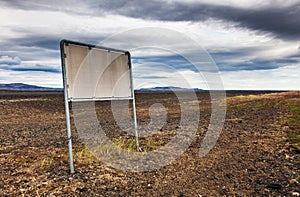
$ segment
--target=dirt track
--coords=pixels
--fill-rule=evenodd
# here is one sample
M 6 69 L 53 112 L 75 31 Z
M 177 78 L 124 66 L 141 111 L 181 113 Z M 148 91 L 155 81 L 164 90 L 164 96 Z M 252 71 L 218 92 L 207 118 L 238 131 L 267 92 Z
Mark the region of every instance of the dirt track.
M 73 131 L 73 142 L 76 173 L 71 175 L 69 173 L 63 94 L 0 94 L 0 168 L 1 172 L 0 183 L 0 196 L 13 195 L 38 196 L 163 196 L 199 196 L 246 195 L 259 196 L 264 195 L 289 196 L 300 193 L 300 185 L 299 134 L 300 99 L 299 92 L 289 92 L 262 94 L 258 92 L 236 92 L 227 94 L 227 113 L 225 125 L 217 144 L 209 154 L 202 158 L 198 157 L 199 147 L 209 124 L 210 110 L 210 96 L 206 93 L 199 93 L 201 119 L 197 136 L 188 150 L 171 164 L 155 171 L 135 173 L 118 170 L 108 167 L 94 157 L 85 147 L 80 140 L 77 133 Z M 161 132 L 161 139 L 165 140 L 150 145 L 141 139 L 141 145 L 144 150 L 150 151 L 160 144 L 164 144 L 173 135 L 169 134 L 178 126 L 180 110 L 174 103 L 178 102 L 172 93 L 138 93 L 136 96 L 139 122 L 149 122 L 148 109 L 153 103 L 161 103 L 166 106 L 168 113 L 167 123 Z M 127 139 L 123 132 L 113 132 L 107 127 L 107 135 L 116 139 Z M 117 141 L 121 147 L 128 148 L 129 140 Z M 106 103 L 99 105 L 99 110 L 106 110 L 110 106 Z M 106 113 L 104 123 L 109 123 L 111 116 Z

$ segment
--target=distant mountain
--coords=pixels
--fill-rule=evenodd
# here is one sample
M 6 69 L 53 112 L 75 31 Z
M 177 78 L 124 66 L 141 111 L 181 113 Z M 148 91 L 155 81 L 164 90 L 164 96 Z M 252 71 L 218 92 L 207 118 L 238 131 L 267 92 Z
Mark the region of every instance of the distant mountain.
M 157 87 L 145 88 L 141 88 L 137 90 L 140 91 L 185 91 L 190 90 L 199 91 L 203 91 L 202 89 L 196 88 L 184 88 L 171 86 L 168 86 L 164 87 Z
M 64 89 L 60 88 L 54 88 L 44 87 L 32 85 L 20 83 L 13 83 L 9 84 L 0 84 L 0 90 L 11 90 L 28 91 L 60 91 Z

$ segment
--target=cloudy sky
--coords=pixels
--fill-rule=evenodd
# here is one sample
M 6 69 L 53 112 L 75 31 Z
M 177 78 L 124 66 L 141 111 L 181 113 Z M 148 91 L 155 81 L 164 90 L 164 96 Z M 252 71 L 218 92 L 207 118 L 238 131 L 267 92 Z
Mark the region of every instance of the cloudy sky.
M 207 89 L 205 81 L 185 57 L 195 57 L 188 52 L 196 54 L 198 49 L 189 50 L 189 42 L 178 39 L 176 35 L 182 35 L 196 42 L 200 53 L 206 52 L 216 64 L 225 89 L 256 89 L 299 90 L 300 78 L 300 0 L 224 0 L 220 1 L 208 0 L 149 0 L 145 1 L 127 0 L 58 1 L 54 0 L 49 3 L 40 3 L 42 1 L 0 0 L 0 83 L 25 83 L 53 87 L 62 87 L 59 43 L 62 38 L 95 44 L 111 44 L 121 49 L 125 49 L 133 43 L 141 48 L 131 48 L 135 87 L 164 86 L 170 85 L 195 87 Z M 167 28 L 156 35 L 160 37 L 163 46 L 172 45 L 169 49 L 179 49 L 183 54 L 179 54 L 158 45 L 153 36 L 147 36 L 149 27 L 154 28 Z M 189 85 L 184 84 L 179 77 L 184 77 Z M 104 42 L 115 36 L 114 42 Z M 199 72 L 211 72 L 205 69 Z

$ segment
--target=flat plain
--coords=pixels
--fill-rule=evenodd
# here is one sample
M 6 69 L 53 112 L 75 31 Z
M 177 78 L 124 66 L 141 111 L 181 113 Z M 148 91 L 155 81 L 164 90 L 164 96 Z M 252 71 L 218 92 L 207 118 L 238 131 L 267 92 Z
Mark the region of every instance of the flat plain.
M 270 196 L 297 196 L 300 192 L 300 161 L 299 157 L 300 149 L 300 92 L 233 91 L 226 94 L 227 114 L 222 132 L 214 148 L 205 157 L 199 157 L 199 148 L 208 128 L 211 114 L 211 101 L 209 93 L 205 92 L 197 93 L 200 110 L 199 126 L 194 139 L 189 148 L 172 163 L 157 170 L 145 172 L 132 172 L 124 171 L 107 166 L 93 155 L 81 140 L 72 120 L 73 148 L 75 171 L 74 175 L 69 173 L 69 165 L 63 93 L 59 92 L 0 92 L 0 196 L 174 196 Z M 141 151 L 150 152 L 164 145 L 174 137 L 174 132 L 180 125 L 180 107 L 176 95 L 171 92 L 136 92 L 138 124 L 145 124 L 150 123 L 149 108 L 152 104 L 159 103 L 166 107 L 167 115 L 166 122 L 161 129 L 152 135 L 140 139 Z M 123 131 L 115 125 L 110 109 L 110 102 L 103 102 L 96 105 L 99 120 L 107 135 L 117 146 L 128 151 L 135 151 L 134 138 Z

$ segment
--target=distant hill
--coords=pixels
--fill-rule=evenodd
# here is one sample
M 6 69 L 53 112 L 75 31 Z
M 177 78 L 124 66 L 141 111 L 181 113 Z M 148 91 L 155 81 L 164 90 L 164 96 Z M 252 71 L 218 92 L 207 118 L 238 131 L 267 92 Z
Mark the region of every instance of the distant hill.
M 190 90 L 199 91 L 203 91 L 203 89 L 195 88 L 184 88 L 171 86 L 168 86 L 164 87 L 157 87 L 145 88 L 141 88 L 137 90 L 140 91 L 183 91 Z
M 20 83 L 12 83 L 10 84 L 0 84 L 0 90 L 8 90 L 29 91 L 59 91 L 64 90 L 61 88 L 54 88 L 44 87 L 33 85 L 26 84 Z
M 64 89 L 62 88 L 56 88 L 44 87 L 33 85 L 26 84 L 22 83 L 12 83 L 8 84 L 0 84 L 0 90 L 20 91 L 61 91 Z M 160 87 L 142 88 L 141 88 L 136 91 L 184 91 L 189 90 L 200 91 L 204 91 L 204 90 L 196 88 L 184 88 L 171 86 L 167 86 L 165 87 Z

